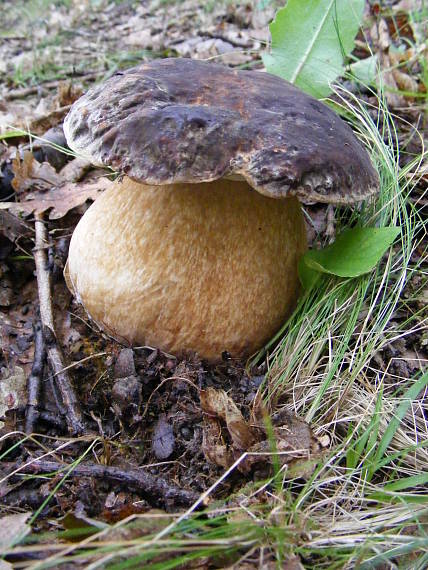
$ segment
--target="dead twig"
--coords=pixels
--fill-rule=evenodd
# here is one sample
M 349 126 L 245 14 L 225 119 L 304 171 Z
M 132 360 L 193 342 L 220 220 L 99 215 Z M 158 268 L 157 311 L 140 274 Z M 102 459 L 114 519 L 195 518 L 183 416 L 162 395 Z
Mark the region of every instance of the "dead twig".
M 34 335 L 34 355 L 32 369 L 27 381 L 28 400 L 25 417 L 25 430 L 27 434 L 33 433 L 36 422 L 39 416 L 39 399 L 40 389 L 46 357 L 46 349 L 43 338 L 43 333 L 41 321 L 37 320 L 33 325 Z
M 55 377 L 55 383 L 61 396 L 66 411 L 65 415 L 69 431 L 73 435 L 84 433 L 85 429 L 78 401 L 65 368 L 64 360 L 57 341 L 55 332 L 52 305 L 50 275 L 47 262 L 47 249 L 48 245 L 47 232 L 44 222 L 42 213 L 36 213 L 35 218 L 35 247 L 34 254 L 40 306 L 40 315 L 44 340 L 46 347 L 48 360 Z
M 52 81 L 42 82 L 37 85 L 17 89 L 9 90 L 5 93 L 3 97 L 6 101 L 9 100 L 25 98 L 30 95 L 45 95 L 47 90 L 52 89 L 56 89 L 61 81 L 65 79 L 59 79 Z M 89 81 L 94 80 L 101 75 L 105 74 L 105 70 L 99 70 L 101 71 L 85 74 L 74 73 L 70 78 L 78 78 L 82 81 Z
M 171 507 L 192 505 L 199 498 L 199 494 L 193 491 L 180 488 L 161 477 L 153 475 L 142 469 L 129 468 L 123 469 L 115 467 L 89 463 L 83 463 L 74 467 L 69 475 L 75 477 L 93 477 L 117 483 L 143 496 L 151 504 L 158 507 L 160 502 L 165 506 Z M 36 460 L 29 464 L 19 467 L 18 472 L 24 474 L 51 473 L 60 471 L 64 473 L 71 466 L 54 461 Z M 3 463 L 3 468 L 7 471 L 9 467 L 16 471 L 16 463 Z

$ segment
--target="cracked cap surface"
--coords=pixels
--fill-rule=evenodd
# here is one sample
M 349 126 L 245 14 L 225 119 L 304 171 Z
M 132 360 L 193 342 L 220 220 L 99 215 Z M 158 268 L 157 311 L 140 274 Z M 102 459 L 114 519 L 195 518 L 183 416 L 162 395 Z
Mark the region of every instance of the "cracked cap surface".
M 368 155 L 347 124 L 325 105 L 279 77 L 256 71 L 236 70 L 220 65 L 188 59 L 173 58 L 153 61 L 116 74 L 103 83 L 90 90 L 73 105 L 64 123 L 64 129 L 69 146 L 97 164 L 111 167 L 140 183 L 157 185 L 181 183 L 197 183 L 227 177 L 242 177 L 260 193 L 277 199 L 294 195 L 305 201 L 332 203 L 348 203 L 362 200 L 377 191 L 379 181 Z

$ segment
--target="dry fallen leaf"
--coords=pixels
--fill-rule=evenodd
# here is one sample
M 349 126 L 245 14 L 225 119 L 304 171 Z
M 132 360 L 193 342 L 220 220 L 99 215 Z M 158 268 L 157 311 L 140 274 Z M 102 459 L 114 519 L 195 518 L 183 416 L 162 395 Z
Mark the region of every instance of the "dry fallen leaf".
M 63 178 L 69 181 L 73 182 L 77 182 L 81 180 L 87 173 L 92 167 L 91 162 L 83 158 L 77 157 L 70 161 L 61 169 L 60 173 Z
M 88 200 L 95 200 L 100 193 L 109 188 L 112 182 L 105 177 L 101 177 L 96 181 L 77 183 L 68 182 L 62 174 L 57 173 L 53 167 L 47 163 L 40 163 L 34 159 L 33 155 L 27 151 L 22 159 L 17 155 L 13 161 L 13 171 L 15 175 L 12 184 L 20 200 L 19 202 L 0 202 L 0 209 L 9 211 L 16 215 L 20 214 L 29 215 L 33 213 L 42 213 L 50 209 L 49 219 L 57 219 L 63 217 L 72 209 L 83 204 Z
M 84 93 L 81 88 L 75 85 L 69 80 L 66 81 L 61 81 L 58 85 L 58 89 L 56 99 L 56 103 L 59 108 L 71 105 Z
M 11 515 L 7 515 L 0 518 L 0 555 L 5 555 L 13 546 L 30 532 L 31 528 L 26 521 L 30 518 L 31 514 L 30 512 L 20 513 Z
M 36 191 L 27 193 L 25 201 L 19 202 L 8 202 L 0 203 L 0 209 L 6 209 L 17 215 L 21 214 L 28 215 L 35 213 L 40 213 L 50 210 L 49 219 L 58 219 L 65 216 L 70 210 L 83 204 L 88 200 L 95 200 L 100 193 L 109 188 L 112 182 L 102 176 L 97 182 L 83 183 L 63 183 L 63 186 L 54 187 L 47 191 Z
M 273 443 L 268 436 L 261 406 L 254 410 L 250 421 L 246 421 L 232 399 L 222 390 L 209 388 L 200 392 L 201 407 L 204 413 L 203 451 L 207 460 L 219 466 L 229 468 L 242 453 L 248 452 L 238 466 L 238 470 L 244 473 L 248 473 L 257 465 L 270 465 Z M 279 464 L 293 466 L 293 477 L 297 476 L 308 477 L 315 467 L 314 458 L 318 457 L 322 446 L 306 422 L 285 410 L 281 410 L 271 418 L 273 437 Z
M 65 116 L 71 108 L 71 105 L 67 105 L 47 112 L 31 120 L 28 126 L 28 130 L 33 134 L 38 135 L 42 135 L 48 130 L 56 126 L 61 123 Z
M 3 418 L 5 414 L 8 410 L 17 408 L 21 405 L 25 405 L 27 401 L 26 384 L 26 375 L 24 370 L 21 366 L 17 366 L 12 369 L 4 368 L 0 376 L 0 418 Z M 0 420 L 0 427 L 3 427 L 4 423 Z M 0 546 L 1 544 L 2 536 L 0 531 Z
M 229 450 L 222 437 L 221 428 L 215 419 L 207 417 L 204 424 L 203 435 L 202 449 L 205 457 L 209 462 L 222 467 L 227 468 L 231 466 L 233 462 L 233 455 Z
M 380 65 L 382 73 L 379 77 L 383 83 L 378 87 L 383 87 L 388 105 L 393 108 L 398 108 L 406 105 L 404 98 L 400 95 L 396 79 L 393 72 L 394 67 L 390 59 L 389 52 L 391 44 L 391 39 L 389 34 L 388 25 L 385 19 L 380 19 L 374 31 L 373 37 L 377 38 L 377 43 L 380 50 Z
M 249 454 L 244 459 L 239 466 L 240 471 L 245 473 L 251 471 L 252 468 L 258 464 L 270 463 L 273 444 L 278 455 L 277 459 L 279 465 L 286 465 L 290 466 L 296 463 L 301 466 L 301 472 L 299 476 L 304 477 L 308 476 L 313 469 L 315 464 L 310 465 L 310 472 L 307 474 L 307 462 L 315 455 L 319 452 L 320 446 L 310 427 L 305 421 L 298 418 L 292 414 L 281 413 L 281 425 L 273 427 L 272 431 L 273 441 L 267 438 L 265 433 L 265 439 L 256 443 L 248 450 Z M 296 471 L 299 472 L 299 466 Z
M 398 69 L 393 69 L 392 71 L 397 87 L 402 91 L 406 92 L 404 96 L 411 99 L 413 95 L 419 93 L 419 87 L 418 82 L 409 75 Z
M 11 242 L 15 242 L 18 238 L 26 238 L 33 237 L 34 230 L 31 226 L 9 212 L 0 210 L 0 234 L 6 236 Z
M 47 162 L 40 163 L 35 159 L 30 151 L 25 151 L 22 160 L 18 152 L 12 162 L 12 170 L 14 174 L 12 185 L 18 195 L 29 189 L 47 190 L 64 182 L 64 178 L 56 172 L 54 168 Z
M 207 414 L 217 417 L 225 422 L 231 438 L 233 445 L 236 449 L 246 450 L 251 446 L 254 441 L 254 436 L 251 428 L 244 419 L 241 413 L 231 398 L 222 390 L 216 390 L 213 388 L 208 388 L 205 390 L 201 390 L 200 397 L 202 410 Z

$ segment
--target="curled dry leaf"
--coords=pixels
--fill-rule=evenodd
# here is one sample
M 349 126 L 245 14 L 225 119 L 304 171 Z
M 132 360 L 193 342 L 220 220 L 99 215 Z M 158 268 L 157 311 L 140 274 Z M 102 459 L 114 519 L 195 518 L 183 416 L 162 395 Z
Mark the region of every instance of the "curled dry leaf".
M 40 163 L 35 159 L 30 151 L 25 151 L 21 160 L 18 152 L 12 162 L 12 170 L 14 174 L 12 185 L 17 194 L 21 194 L 30 189 L 39 190 L 47 190 L 54 186 L 61 184 L 64 180 L 48 162 Z
M 77 157 L 69 162 L 61 169 L 60 173 L 62 177 L 69 181 L 73 182 L 77 182 L 83 179 L 83 178 L 92 167 L 91 162 L 83 158 Z
M 230 435 L 234 448 L 238 450 L 247 450 L 255 440 L 251 428 L 244 419 L 240 411 L 230 397 L 222 390 L 216 390 L 213 388 L 208 388 L 205 390 L 201 390 L 200 397 L 202 409 L 205 413 L 216 418 L 223 420 L 226 424 L 227 429 Z
M 58 85 L 57 95 L 56 98 L 56 102 L 59 108 L 71 105 L 83 94 L 81 87 L 74 85 L 71 81 L 61 81 Z
M 274 447 L 278 456 L 278 462 L 281 466 L 286 464 L 290 466 L 298 463 L 302 465 L 300 476 L 310 475 L 306 471 L 306 463 L 320 451 L 320 445 L 311 428 L 305 421 L 284 410 L 274 416 L 271 421 L 273 425 L 272 432 L 273 442 L 264 432 L 262 440 L 253 445 L 249 451 L 251 452 L 241 463 L 239 467 L 242 472 L 249 472 L 255 465 L 270 461 L 269 455 Z M 263 424 L 258 425 L 262 431 Z M 311 468 L 315 467 L 311 463 Z
M 233 455 L 226 444 L 222 436 L 221 427 L 217 421 L 217 420 L 211 417 L 206 417 L 205 419 L 203 433 L 202 449 L 206 459 L 210 462 L 221 467 L 228 468 L 233 462 Z
M 47 112 L 33 119 L 29 124 L 28 130 L 33 134 L 38 135 L 43 135 L 47 130 L 56 126 L 63 121 L 65 116 L 69 111 L 72 105 L 67 105 Z
M 415 94 L 419 93 L 419 87 L 418 82 L 409 75 L 398 69 L 394 69 L 392 72 L 397 86 L 400 90 L 405 92 L 405 97 L 410 98 Z
M 302 477 L 308 476 L 317 463 L 312 460 L 318 456 L 322 445 L 314 435 L 309 425 L 304 421 L 284 410 L 271 418 L 273 441 L 268 436 L 261 407 L 253 411 L 252 418 L 248 423 L 244 418 L 234 402 L 224 391 L 209 388 L 200 392 L 201 407 L 205 415 L 205 422 L 203 436 L 203 451 L 207 460 L 222 467 L 228 468 L 242 453 L 248 452 L 237 468 L 243 473 L 248 473 L 259 464 L 271 464 L 272 447 L 276 449 L 279 464 L 293 466 L 293 477 L 297 474 Z M 300 472 L 298 465 L 302 462 Z

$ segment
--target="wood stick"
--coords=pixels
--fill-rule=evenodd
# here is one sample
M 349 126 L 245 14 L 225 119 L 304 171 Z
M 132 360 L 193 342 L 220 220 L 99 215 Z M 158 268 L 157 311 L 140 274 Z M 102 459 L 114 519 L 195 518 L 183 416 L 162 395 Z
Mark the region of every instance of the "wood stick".
M 56 384 L 66 410 L 66 419 L 69 432 L 74 435 L 83 433 L 85 428 L 79 404 L 65 367 L 65 363 L 56 338 L 54 323 L 51 292 L 50 275 L 47 262 L 47 251 L 48 245 L 47 232 L 42 213 L 35 213 L 35 247 L 34 254 L 40 306 L 40 315 L 48 360 L 54 374 Z
M 43 373 L 46 357 L 46 348 L 44 343 L 42 325 L 40 319 L 37 319 L 34 323 L 33 327 L 34 333 L 34 355 L 32 369 L 27 381 L 28 401 L 25 416 L 25 431 L 27 434 L 35 432 L 35 425 L 39 415 L 39 401 L 40 389 Z
M 90 463 L 82 463 L 75 466 L 69 475 L 73 477 L 93 477 L 115 482 L 132 491 L 142 495 L 150 504 L 157 506 L 161 503 L 172 508 L 178 506 L 188 506 L 194 503 L 199 497 L 199 493 L 181 488 L 169 482 L 163 478 L 152 474 L 143 469 L 129 468 L 123 469 L 116 467 Z M 33 462 L 19 467 L 18 473 L 28 474 L 49 473 L 60 471 L 65 472 L 69 465 L 53 461 L 41 460 L 34 460 Z M 17 469 L 16 463 L 2 463 L 2 467 L 5 471 Z
M 101 75 L 105 74 L 105 70 L 99 70 L 101 71 L 84 74 L 75 73 L 66 78 L 52 81 L 42 82 L 37 85 L 23 88 L 7 90 L 3 97 L 6 100 L 24 98 L 30 95 L 39 94 L 45 94 L 46 90 L 57 88 L 59 83 L 71 79 L 88 80 L 94 80 Z

